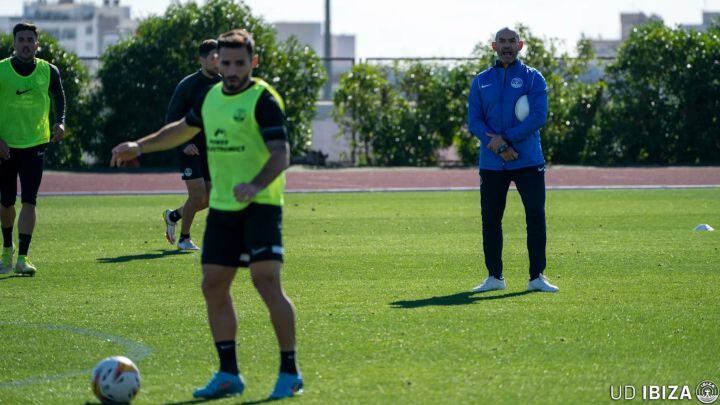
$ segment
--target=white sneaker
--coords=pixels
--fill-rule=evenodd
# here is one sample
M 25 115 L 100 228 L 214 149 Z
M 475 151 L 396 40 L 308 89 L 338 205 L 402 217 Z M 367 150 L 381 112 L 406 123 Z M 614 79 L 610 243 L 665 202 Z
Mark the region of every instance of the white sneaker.
M 179 250 L 195 251 L 201 249 L 189 238 L 185 239 L 183 239 L 179 242 L 177 246 Z
M 165 236 L 169 243 L 173 245 L 175 244 L 176 240 L 175 234 L 175 230 L 177 223 L 172 221 L 170 218 L 171 211 L 173 210 L 167 209 L 161 214 L 166 225 L 166 229 Z
M 528 291 L 554 292 L 558 292 L 560 288 L 550 283 L 541 273 L 535 280 L 529 281 L 528 286 Z
M 480 292 L 484 292 L 496 290 L 503 290 L 507 287 L 504 279 L 498 279 L 493 276 L 489 276 L 489 277 L 485 279 L 483 283 L 473 288 L 471 291 L 476 293 Z

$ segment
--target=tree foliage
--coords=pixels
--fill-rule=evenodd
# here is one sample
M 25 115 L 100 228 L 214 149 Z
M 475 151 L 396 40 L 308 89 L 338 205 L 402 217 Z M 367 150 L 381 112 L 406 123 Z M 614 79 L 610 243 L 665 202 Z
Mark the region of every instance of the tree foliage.
M 522 25 L 518 30 L 526 48 L 521 57 L 524 63 L 539 70 L 548 82 L 549 116 L 541 137 L 546 160 L 555 163 L 584 164 L 720 164 L 720 120 L 717 113 L 720 109 L 720 25 L 715 21 L 706 32 L 688 31 L 653 23 L 639 27 L 620 48 L 617 59 L 606 68 L 604 80 L 595 81 L 584 79 L 590 69 L 600 69 L 589 40 L 578 41 L 575 58 L 559 52 L 556 41 L 540 39 Z M 468 89 L 475 75 L 494 63 L 496 57 L 488 42 L 477 45 L 474 52 L 475 61 L 449 67 L 423 64 L 396 65 L 392 70 L 361 65 L 343 79 L 335 99 L 336 107 L 335 118 L 344 129 L 350 129 L 370 146 L 365 152 L 368 163 L 395 165 L 431 165 L 437 163 L 437 151 L 452 142 L 464 164 L 475 164 L 478 154 L 478 140 L 468 132 L 466 125 Z
M 341 77 L 338 90 L 334 93 L 334 108 L 332 112 L 333 118 L 344 132 L 350 135 L 351 160 L 362 165 L 375 164 L 374 156 L 371 152 L 373 143 L 384 134 L 395 133 L 400 133 L 398 113 L 402 106 L 398 106 L 400 101 L 384 74 L 378 67 L 365 64 L 357 64 L 348 72 Z
M 163 15 L 150 17 L 141 22 L 135 36 L 108 49 L 102 56 L 102 66 L 98 75 L 101 86 L 92 103 L 100 120 L 90 135 L 92 152 L 101 159 L 108 155 L 111 147 L 118 143 L 160 128 L 164 123 L 165 112 L 174 88 L 180 79 L 198 69 L 197 46 L 204 39 L 217 37 L 221 33 L 234 28 L 245 28 L 253 34 L 260 63 L 253 75 L 264 79 L 276 88 L 285 100 L 290 142 L 293 154 L 300 154 L 307 150 L 311 135 L 311 121 L 314 116 L 317 94 L 325 79 L 325 72 L 316 53 L 293 39 L 284 43 L 277 43 L 273 28 L 262 19 L 254 16 L 248 6 L 228 0 L 210 0 L 202 6 L 192 2 L 171 4 Z M 167 164 L 173 153 L 144 157 L 144 163 Z
M 82 118 L 87 108 L 87 98 L 84 91 L 89 82 L 88 72 L 75 54 L 68 52 L 52 37 L 40 31 L 39 38 L 40 47 L 36 57 L 47 61 L 58 67 L 63 85 L 66 99 L 66 137 L 62 142 L 50 145 L 46 152 L 46 165 L 51 168 L 68 167 L 78 167 L 83 165 L 82 152 L 87 147 L 83 137 L 77 135 L 81 132 L 80 128 L 86 124 Z M 13 39 L 12 34 L 1 34 L 0 39 L 0 60 L 12 55 Z M 51 124 L 54 124 L 55 115 L 51 113 Z
M 605 107 L 600 117 L 596 145 L 597 154 L 596 161 L 612 163 L 694 164 L 720 163 L 720 120 L 717 113 L 720 109 L 720 29 L 713 28 L 706 32 L 687 31 L 677 28 L 669 28 L 659 23 L 653 23 L 636 28 L 629 39 L 620 47 L 617 60 L 607 68 L 606 75 L 608 90 Z

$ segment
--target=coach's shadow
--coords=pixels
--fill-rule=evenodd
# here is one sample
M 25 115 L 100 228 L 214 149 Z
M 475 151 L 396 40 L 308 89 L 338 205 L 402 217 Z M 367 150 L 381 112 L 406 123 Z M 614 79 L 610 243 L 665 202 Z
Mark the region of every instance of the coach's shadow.
M 444 296 L 435 296 L 428 298 L 413 300 L 396 301 L 389 304 L 395 308 L 402 308 L 406 309 L 430 306 L 446 306 L 467 305 L 479 301 L 502 299 L 515 297 L 530 294 L 530 291 L 524 291 L 508 293 L 497 295 L 480 295 L 480 294 L 468 291 Z
M 28 278 L 32 278 L 26 276 L 15 274 L 6 274 L 1 276 L 0 277 L 0 281 L 4 281 L 15 278 L 23 278 L 27 277 Z
M 96 260 L 100 263 L 122 263 L 137 260 L 147 260 L 158 259 L 170 256 L 189 254 L 193 254 L 189 251 L 177 250 L 171 250 L 169 249 L 165 250 L 159 249 L 155 251 L 158 253 L 146 253 L 131 255 L 126 255 L 115 257 L 99 258 Z

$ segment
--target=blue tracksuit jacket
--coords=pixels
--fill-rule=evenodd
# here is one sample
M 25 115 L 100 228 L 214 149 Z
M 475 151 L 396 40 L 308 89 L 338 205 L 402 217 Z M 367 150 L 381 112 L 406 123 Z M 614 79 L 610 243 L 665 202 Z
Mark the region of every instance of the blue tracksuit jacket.
M 495 65 L 477 75 L 472 83 L 469 96 L 468 125 L 470 132 L 482 142 L 478 164 L 480 169 L 499 170 L 510 170 L 542 165 L 544 161 L 540 139 L 540 129 L 546 123 L 548 111 L 547 84 L 542 74 L 533 68 L 525 65 L 518 59 L 505 69 L 499 60 Z M 487 136 L 487 132 L 501 135 L 517 151 L 519 156 L 517 160 L 506 162 L 498 155 L 489 150 L 487 146 L 491 138 Z M 515 116 L 515 104 L 522 95 L 527 95 L 531 113 L 522 123 Z

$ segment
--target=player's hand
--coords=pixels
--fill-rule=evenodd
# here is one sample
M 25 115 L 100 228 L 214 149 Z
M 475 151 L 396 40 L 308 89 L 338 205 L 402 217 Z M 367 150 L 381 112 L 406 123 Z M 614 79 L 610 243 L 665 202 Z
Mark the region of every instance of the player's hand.
M 198 149 L 196 145 L 191 143 L 192 144 L 188 144 L 183 150 L 183 153 L 186 155 L 200 155 L 199 149 Z
M 52 128 L 52 132 L 53 136 L 51 140 L 53 142 L 59 142 L 64 139 L 65 131 L 65 129 L 64 124 L 60 123 L 56 123 Z
M 519 155 L 516 150 L 512 147 L 508 147 L 504 152 L 500 154 L 501 158 L 505 161 L 512 161 L 517 159 Z
M 487 146 L 492 152 L 497 154 L 498 152 L 498 148 L 503 145 L 506 144 L 505 140 L 499 135 L 491 133 L 487 133 L 487 134 L 491 139 L 490 143 Z
M 237 201 L 242 203 L 251 201 L 257 194 L 260 191 L 259 188 L 252 184 L 246 183 L 242 183 L 235 186 L 233 190 L 235 197 Z
M 0 140 L 0 158 L 5 160 L 9 159 L 10 155 L 9 147 L 8 146 L 6 142 L 2 140 Z
M 133 160 L 140 155 L 141 151 L 140 145 L 136 142 L 125 142 L 116 146 L 112 151 L 112 155 L 110 163 L 110 166 L 120 167 L 124 166 L 128 162 Z

